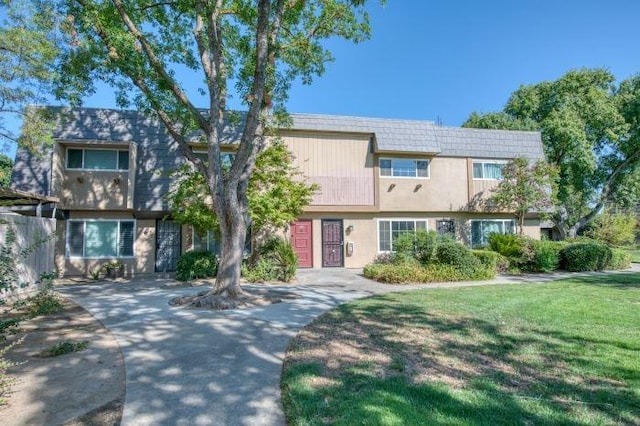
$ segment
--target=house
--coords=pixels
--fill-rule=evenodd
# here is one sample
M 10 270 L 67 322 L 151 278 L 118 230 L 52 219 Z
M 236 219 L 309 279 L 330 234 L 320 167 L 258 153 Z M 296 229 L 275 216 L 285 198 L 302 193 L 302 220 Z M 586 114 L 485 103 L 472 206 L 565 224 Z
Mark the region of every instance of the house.
M 280 134 L 295 157 L 294 161 L 309 181 L 319 184 L 321 189 L 299 219 L 289 227 L 288 233 L 299 256 L 299 267 L 362 267 L 381 253 L 388 252 L 395 236 L 424 228 L 449 235 L 473 246 L 485 244 L 489 232 L 514 233 L 514 216 L 507 212 L 495 212 L 484 203 L 490 190 L 499 182 L 503 165 L 517 155 L 536 160 L 544 158 L 540 134 L 535 132 L 484 130 L 436 126 L 434 122 L 304 114 L 292 114 L 293 127 L 281 130 Z M 180 254 L 191 249 L 215 249 L 214 239 L 194 237 L 191 227 L 173 222 L 165 197 L 171 184 L 170 172 L 185 162 L 177 146 L 158 122 L 134 111 L 83 108 L 71 110 L 55 131 L 56 145 L 49 151 L 37 157 L 19 149 L 12 174 L 12 189 L 60 198 L 55 211 L 59 233 L 56 249 L 56 264 L 61 275 L 86 275 L 111 259 L 121 260 L 128 275 L 172 271 Z M 525 223 L 525 232 L 536 239 L 540 236 L 540 220 L 532 213 Z M 239 139 L 238 130 L 229 125 L 223 134 L 230 150 Z

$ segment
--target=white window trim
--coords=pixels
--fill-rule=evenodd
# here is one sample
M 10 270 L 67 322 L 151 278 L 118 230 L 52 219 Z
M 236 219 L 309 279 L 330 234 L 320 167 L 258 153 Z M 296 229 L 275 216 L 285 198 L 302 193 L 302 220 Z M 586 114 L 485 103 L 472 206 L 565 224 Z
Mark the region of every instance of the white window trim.
M 79 147 L 67 146 L 66 149 L 65 170 L 78 171 L 103 172 L 124 172 L 128 173 L 129 171 L 130 164 L 127 164 L 127 169 L 100 169 L 84 168 L 84 151 L 88 150 L 95 151 L 117 151 L 117 160 L 119 163 L 119 152 L 128 152 L 131 156 L 130 149 L 108 148 L 95 148 Z M 68 167 L 69 161 L 69 154 L 70 150 L 79 150 L 83 151 L 82 158 L 82 163 L 83 163 L 81 168 L 72 168 Z M 129 158 L 130 163 L 130 157 Z
M 429 232 L 429 222 L 428 218 L 416 218 L 394 217 L 392 218 L 378 218 L 377 221 L 376 237 L 377 243 L 377 253 L 381 254 L 386 253 L 392 253 L 392 250 L 380 250 L 380 222 L 383 221 L 414 221 L 414 233 L 415 231 L 415 222 L 425 222 L 425 230 Z
M 472 168 L 471 172 L 472 176 L 472 180 L 481 181 L 499 181 L 503 179 L 487 178 L 477 178 L 473 176 L 473 165 L 477 163 L 488 164 L 501 164 L 505 165 L 509 162 L 505 160 L 489 160 L 473 159 L 472 162 Z M 484 167 L 483 169 L 483 175 L 484 173 Z
M 497 218 L 495 219 L 471 219 L 470 222 L 469 244 L 472 248 L 473 246 L 473 223 L 476 222 L 502 222 L 504 228 L 504 223 L 511 222 L 515 233 L 516 224 L 514 219 L 507 219 Z
M 430 173 L 431 159 L 425 158 L 419 158 L 389 157 L 379 157 L 378 160 L 379 178 L 406 179 L 415 179 L 430 180 Z M 427 161 L 427 177 L 417 176 L 386 176 L 382 175 L 382 167 L 380 167 L 380 162 L 383 160 L 388 160 L 392 161 L 400 159 L 404 160 L 421 161 Z M 417 163 L 416 165 L 416 174 L 417 172 Z M 393 171 L 393 165 L 391 169 Z
M 68 219 L 65 231 L 65 257 L 69 259 L 136 259 L 136 250 L 137 220 L 133 219 Z M 118 239 L 120 234 L 120 222 L 133 222 L 133 244 L 132 248 L 133 256 L 110 256 L 88 257 L 84 256 L 85 244 L 84 237 L 83 238 L 83 255 L 79 256 L 75 255 L 71 257 L 69 247 L 70 231 L 70 227 L 68 224 L 72 222 L 83 222 L 83 237 L 86 236 L 86 222 L 118 222 Z M 119 247 L 119 240 L 117 243 Z

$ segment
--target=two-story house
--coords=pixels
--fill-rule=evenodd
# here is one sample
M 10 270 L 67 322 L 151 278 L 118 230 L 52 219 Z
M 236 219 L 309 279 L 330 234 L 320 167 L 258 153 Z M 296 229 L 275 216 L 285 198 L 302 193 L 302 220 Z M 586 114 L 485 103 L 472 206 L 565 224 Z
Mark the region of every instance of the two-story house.
M 303 114 L 292 114 L 293 126 L 279 133 L 294 155 L 296 164 L 309 181 L 319 184 L 321 188 L 300 218 L 288 228 L 288 233 L 300 258 L 300 267 L 362 267 L 377 255 L 391 250 L 393 238 L 403 233 L 426 229 L 450 235 L 472 246 L 483 245 L 490 232 L 515 232 L 513 214 L 488 210 L 482 201 L 500 180 L 503 164 L 518 155 L 535 160 L 544 158 L 539 132 L 504 131 L 443 127 L 431 122 Z M 127 275 L 172 271 L 180 254 L 191 249 L 215 249 L 213 237 L 201 238 L 193 234 L 190 226 L 181 226 L 172 220 L 166 198 L 171 182 L 170 172 L 185 162 L 177 146 L 160 123 L 137 112 L 84 108 L 71 111 L 55 130 L 55 147 L 37 157 L 19 149 L 12 176 L 12 188 L 60 198 L 54 214 L 59 219 L 56 264 L 62 275 L 86 275 L 109 260 L 117 259 L 124 263 Z M 540 234 L 539 219 L 533 212 L 525 224 L 525 232 L 536 239 Z M 230 127 L 224 135 L 230 151 L 238 141 L 238 130 Z

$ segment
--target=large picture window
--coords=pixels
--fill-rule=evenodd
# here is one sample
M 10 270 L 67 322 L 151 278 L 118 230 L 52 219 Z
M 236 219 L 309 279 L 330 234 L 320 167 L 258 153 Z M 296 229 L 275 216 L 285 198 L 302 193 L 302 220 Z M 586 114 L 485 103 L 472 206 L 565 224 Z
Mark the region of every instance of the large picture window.
M 425 160 L 398 158 L 382 158 L 379 160 L 380 176 L 385 177 L 399 177 L 422 178 L 429 178 L 429 161 Z
M 503 169 L 506 163 L 498 161 L 479 161 L 473 160 L 473 179 L 492 180 L 501 180 L 503 177 Z
M 418 230 L 427 230 L 427 223 L 425 219 L 388 219 L 382 219 L 378 221 L 378 232 L 379 236 L 378 241 L 378 252 L 389 252 L 393 250 L 393 241 L 403 234 L 409 233 L 413 234 Z
M 67 148 L 67 160 L 66 165 L 67 169 L 94 170 L 117 171 L 129 169 L 129 151 L 123 150 L 78 148 Z
M 135 226 L 135 222 L 131 220 L 112 221 L 108 220 L 82 221 L 72 220 L 68 222 L 67 231 L 67 257 L 94 258 L 133 257 L 134 253 Z
M 508 234 L 513 234 L 515 230 L 515 224 L 514 220 L 508 219 L 499 219 L 495 220 L 471 220 L 471 239 L 472 247 L 482 246 L 488 244 L 488 238 L 491 233 Z

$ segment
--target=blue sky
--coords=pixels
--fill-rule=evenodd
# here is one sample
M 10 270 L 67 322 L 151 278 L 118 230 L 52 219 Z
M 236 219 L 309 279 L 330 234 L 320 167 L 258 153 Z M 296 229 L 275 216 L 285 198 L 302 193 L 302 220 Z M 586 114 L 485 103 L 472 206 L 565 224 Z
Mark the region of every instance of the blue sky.
M 295 84 L 290 93 L 289 112 L 299 112 L 410 119 L 439 120 L 444 125 L 459 126 L 472 111 L 487 112 L 501 109 L 511 93 L 521 85 L 556 79 L 571 69 L 586 67 L 606 67 L 620 80 L 640 72 L 640 0 L 388 0 L 385 6 L 373 1 L 370 6 L 372 39 L 357 45 L 338 40 L 329 40 L 328 45 L 336 59 L 327 66 L 326 73 L 310 86 Z M 85 101 L 85 106 L 100 107 L 115 107 L 112 89 L 102 87 L 98 93 Z

